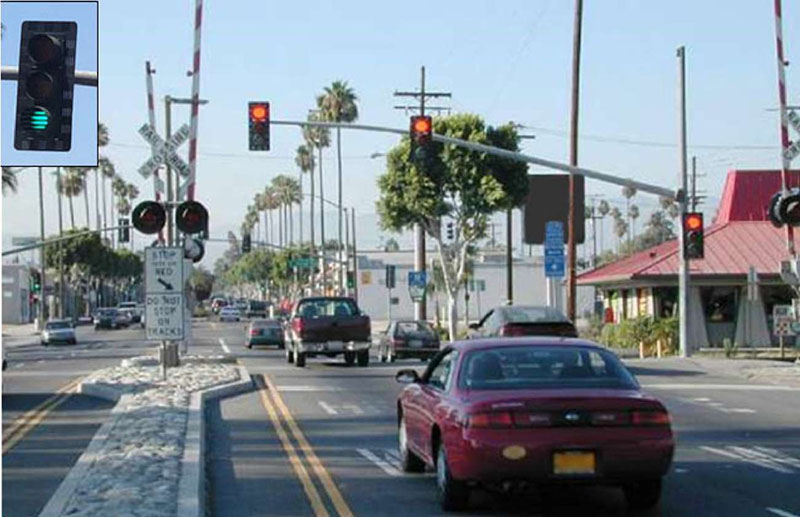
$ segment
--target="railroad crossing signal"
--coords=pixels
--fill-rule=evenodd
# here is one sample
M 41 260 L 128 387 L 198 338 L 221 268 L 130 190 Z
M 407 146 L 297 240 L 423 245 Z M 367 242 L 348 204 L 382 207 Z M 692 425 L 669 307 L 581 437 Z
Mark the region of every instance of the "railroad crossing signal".
M 254 151 L 268 151 L 270 148 L 270 107 L 269 102 L 250 102 L 248 110 L 249 120 L 249 150 Z
M 767 217 L 774 226 L 779 228 L 785 225 L 796 226 L 800 225 L 800 188 L 792 188 L 785 194 L 781 191 L 774 194 L 767 207 Z
M 191 129 L 185 124 L 165 142 L 150 124 L 146 122 L 138 131 L 141 136 L 151 145 L 152 155 L 137 171 L 146 179 L 157 170 L 160 165 L 166 162 L 182 176 L 185 177 L 189 175 L 189 166 L 175 151 L 188 137 Z
M 157 233 L 162 229 L 166 222 L 166 213 L 164 208 L 161 204 L 154 201 L 143 201 L 136 206 L 132 213 L 132 218 L 133 226 L 139 231 L 145 234 L 153 234 Z
M 704 258 L 704 238 L 703 217 L 702 213 L 696 212 L 683 213 L 683 230 L 684 240 L 683 238 L 684 247 L 683 251 L 685 259 L 700 259 Z
M 208 213 L 205 207 L 200 203 L 196 201 L 186 201 L 178 205 L 176 212 L 176 224 L 179 230 L 186 234 L 192 234 L 203 233 L 205 237 L 208 233 Z
M 70 151 L 71 145 L 74 77 L 77 24 L 73 22 L 27 21 L 22 24 L 19 60 L 19 67 L 14 145 L 15 149 L 29 151 Z

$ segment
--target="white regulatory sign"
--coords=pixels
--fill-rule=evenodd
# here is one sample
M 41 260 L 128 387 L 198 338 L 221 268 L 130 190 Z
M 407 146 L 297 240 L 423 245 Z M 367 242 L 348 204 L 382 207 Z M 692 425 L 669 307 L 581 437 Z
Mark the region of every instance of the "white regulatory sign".
M 182 295 L 184 280 L 183 269 L 184 251 L 182 247 L 147 247 L 145 251 L 145 291 L 147 295 L 156 294 L 167 294 L 176 293 Z
M 184 336 L 184 328 L 185 318 L 182 292 L 174 294 L 146 294 L 146 336 L 148 340 L 182 340 Z

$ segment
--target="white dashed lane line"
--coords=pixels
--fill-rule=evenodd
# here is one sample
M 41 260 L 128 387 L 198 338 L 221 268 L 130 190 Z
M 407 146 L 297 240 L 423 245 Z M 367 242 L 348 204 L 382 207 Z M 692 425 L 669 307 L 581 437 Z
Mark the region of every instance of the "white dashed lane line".
M 325 402 L 323 401 L 318 401 L 319 406 L 328 414 L 331 415 L 335 415 L 339 413 L 332 407 Z
M 225 353 L 230 354 L 231 354 L 231 352 L 224 339 L 223 338 L 219 338 L 219 343 Z
M 365 458 L 380 468 L 389 475 L 395 477 L 403 475 L 400 470 L 386 461 L 380 458 L 367 449 L 357 449 L 357 452 Z
M 757 446 L 750 447 L 732 446 L 725 446 L 724 448 L 705 446 L 700 446 L 700 449 L 718 455 L 752 464 L 783 474 L 796 474 L 796 469 L 800 470 L 800 459 L 794 458 L 775 449 Z

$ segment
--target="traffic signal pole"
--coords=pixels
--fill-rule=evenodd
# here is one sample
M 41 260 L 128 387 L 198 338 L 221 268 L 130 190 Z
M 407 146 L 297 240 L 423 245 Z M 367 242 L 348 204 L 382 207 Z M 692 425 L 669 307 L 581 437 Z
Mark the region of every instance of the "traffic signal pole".
M 573 44 L 571 103 L 570 130 L 570 143 L 569 162 L 571 166 L 577 167 L 578 153 L 578 126 L 579 104 L 579 89 L 582 15 L 582 0 L 576 0 L 575 5 Z M 574 173 L 570 171 L 569 178 L 568 223 L 567 302 L 567 317 L 574 322 L 576 318 L 576 257 L 575 184 Z
M 680 183 L 683 194 L 678 200 L 682 219 L 687 210 L 687 193 L 688 181 L 686 123 L 685 69 L 685 48 L 682 46 L 677 48 L 678 80 L 679 122 L 679 149 L 680 171 Z M 678 247 L 679 259 L 679 297 L 678 301 L 679 311 L 679 352 L 681 357 L 689 357 L 691 353 L 689 341 L 688 310 L 690 283 L 689 263 L 685 253 L 685 233 L 682 228 L 678 233 L 679 239 Z
M 46 289 L 45 268 L 45 246 L 40 246 L 40 258 L 41 270 L 40 274 L 41 282 L 41 288 L 39 294 L 38 303 L 37 326 L 37 331 L 42 331 L 44 327 L 45 315 L 45 295 Z M 40 221 L 40 235 L 41 241 L 45 242 L 44 215 L 43 182 L 43 176 L 42 167 L 38 166 L 39 197 Z

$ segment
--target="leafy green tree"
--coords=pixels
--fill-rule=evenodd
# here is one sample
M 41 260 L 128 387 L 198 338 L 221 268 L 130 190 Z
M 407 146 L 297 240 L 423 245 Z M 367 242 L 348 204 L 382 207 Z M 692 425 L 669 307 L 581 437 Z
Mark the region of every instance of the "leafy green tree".
M 396 252 L 400 250 L 400 246 L 396 239 L 393 238 L 389 238 L 386 242 L 383 247 L 383 250 L 387 252 Z
M 433 142 L 424 165 L 409 160 L 410 146 L 409 139 L 405 138 L 387 154 L 387 172 L 377 180 L 381 194 L 377 207 L 383 229 L 396 232 L 412 228 L 418 222 L 427 234 L 435 240 L 449 307 L 449 332 L 451 339 L 455 339 L 457 315 L 456 300 L 466 274 L 468 251 L 471 245 L 485 236 L 489 215 L 520 205 L 527 194 L 527 167 L 525 163 L 474 152 L 461 147 Z M 518 151 L 518 137 L 514 126 L 510 124 L 496 128 L 487 127 L 479 116 L 472 114 L 461 114 L 434 120 L 435 133 L 470 141 Z M 442 218 L 453 222 L 454 238 L 452 242 L 444 240 L 441 230 Z
M 198 302 L 202 302 L 210 297 L 215 281 L 215 276 L 204 267 L 202 265 L 198 265 L 192 272 L 189 281 L 190 285 L 194 292 L 195 298 Z

